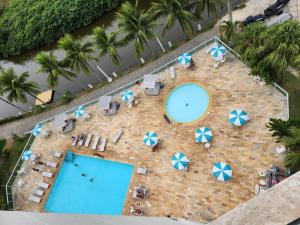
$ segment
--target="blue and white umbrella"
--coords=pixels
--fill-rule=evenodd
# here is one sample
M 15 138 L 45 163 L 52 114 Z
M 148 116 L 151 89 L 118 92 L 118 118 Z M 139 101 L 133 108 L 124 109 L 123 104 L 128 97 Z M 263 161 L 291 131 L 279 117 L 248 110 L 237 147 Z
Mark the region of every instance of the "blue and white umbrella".
M 212 171 L 213 176 L 214 176 L 220 181 L 228 181 L 232 176 L 232 170 L 230 166 L 227 163 L 219 162 L 215 164 Z
M 201 127 L 197 129 L 195 133 L 195 137 L 197 142 L 206 143 L 206 142 L 210 142 L 212 139 L 212 134 L 211 130 L 207 127 Z
M 223 58 L 227 51 L 225 47 L 219 44 L 216 44 L 218 45 L 210 49 L 210 51 L 209 51 L 216 61 L 220 61 L 222 58 L 223 60 Z
M 22 160 L 24 161 L 29 160 L 32 154 L 31 150 L 25 150 L 23 154 L 22 155 Z
M 131 90 L 127 90 L 123 92 L 122 95 L 122 99 L 124 102 L 128 102 L 132 101 L 133 97 L 133 92 Z
M 83 106 L 79 106 L 76 110 L 74 114 L 75 114 L 75 118 L 76 116 L 77 118 L 83 116 L 85 112 L 85 107 Z
M 144 144 L 146 144 L 148 146 L 152 147 L 156 145 L 158 142 L 158 137 L 156 133 L 154 132 L 147 132 L 144 136 L 144 140 L 143 138 Z
M 32 135 L 37 136 L 41 134 L 42 126 L 41 124 L 37 124 L 32 131 Z
M 179 152 L 175 154 L 174 154 L 172 158 L 172 165 L 175 169 L 180 170 L 186 169 L 188 165 L 189 161 L 185 155 L 186 154 L 184 154 L 180 152 Z
M 185 53 L 181 54 L 178 58 L 178 63 L 185 65 L 188 65 L 190 62 L 192 57 L 191 57 L 190 53 Z
M 249 118 L 246 112 L 242 110 L 238 109 L 236 109 L 232 111 L 229 116 L 229 122 L 234 125 L 237 126 L 242 126 L 246 124 Z

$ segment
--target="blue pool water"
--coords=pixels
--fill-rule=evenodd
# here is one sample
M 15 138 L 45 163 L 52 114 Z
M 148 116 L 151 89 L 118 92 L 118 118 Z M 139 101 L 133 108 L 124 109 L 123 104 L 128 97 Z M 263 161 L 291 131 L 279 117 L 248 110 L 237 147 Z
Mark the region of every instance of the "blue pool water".
M 166 102 L 166 112 L 170 119 L 176 122 L 191 122 L 196 120 L 206 113 L 209 106 L 209 95 L 204 88 L 197 84 L 193 83 L 188 83 L 183 85 L 179 86 L 172 90 L 172 91 L 168 96 Z
M 49 212 L 62 213 L 98 214 L 117 215 L 122 214 L 122 211 L 134 166 L 132 165 L 96 158 L 79 155 L 75 155 L 73 163 L 78 163 L 78 168 L 70 162 L 64 162 L 60 170 L 45 206 L 45 211 Z M 87 176 L 80 176 L 83 172 Z M 90 181 L 91 177 L 94 181 Z

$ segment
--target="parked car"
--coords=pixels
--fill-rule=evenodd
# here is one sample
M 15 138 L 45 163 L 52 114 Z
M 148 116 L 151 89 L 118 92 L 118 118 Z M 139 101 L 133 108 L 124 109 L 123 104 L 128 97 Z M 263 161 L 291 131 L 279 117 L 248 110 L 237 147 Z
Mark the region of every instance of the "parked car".
M 262 14 L 257 14 L 259 15 L 251 16 L 251 15 L 246 18 L 243 22 L 243 25 L 246 26 L 252 23 L 260 21 L 264 21 L 265 20 L 265 16 Z
M 284 13 L 271 20 L 266 23 L 267 26 L 272 26 L 272 25 L 281 23 L 287 20 L 292 19 L 292 15 L 289 13 Z
M 274 4 L 270 6 L 266 9 L 265 8 L 264 13 L 265 17 L 269 17 L 273 15 L 276 15 L 278 12 L 279 11 L 290 1 L 288 0 L 277 0 Z

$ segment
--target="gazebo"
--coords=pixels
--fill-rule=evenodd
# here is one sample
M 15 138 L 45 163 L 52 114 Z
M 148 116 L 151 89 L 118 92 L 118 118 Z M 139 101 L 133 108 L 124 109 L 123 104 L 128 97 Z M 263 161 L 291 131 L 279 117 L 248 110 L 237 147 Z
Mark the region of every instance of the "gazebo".
M 117 112 L 117 102 L 113 100 L 112 96 L 101 96 L 99 100 L 99 107 L 101 111 L 104 115 L 115 115 Z
M 142 87 L 147 95 L 159 95 L 160 91 L 160 83 L 157 75 L 145 75 L 143 80 Z

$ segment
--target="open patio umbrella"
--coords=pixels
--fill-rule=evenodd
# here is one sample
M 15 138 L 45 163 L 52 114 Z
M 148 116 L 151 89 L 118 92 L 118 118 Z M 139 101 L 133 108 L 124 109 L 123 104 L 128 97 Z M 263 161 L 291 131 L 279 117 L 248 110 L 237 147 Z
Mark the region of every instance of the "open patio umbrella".
M 180 152 L 179 152 L 175 154 L 174 154 L 172 158 L 172 165 L 175 169 L 180 170 L 186 169 L 188 165 L 189 161 L 185 155 L 186 154 L 184 154 Z
M 192 57 L 191 57 L 190 53 L 185 53 L 181 54 L 178 58 L 178 63 L 182 64 L 183 65 L 188 65 L 190 62 Z
M 229 116 L 229 122 L 234 125 L 237 126 L 242 126 L 246 124 L 249 118 L 246 112 L 242 110 L 238 109 L 236 109 L 232 111 Z
M 206 143 L 206 142 L 210 142 L 212 139 L 212 134 L 211 130 L 207 127 L 201 127 L 197 129 L 195 133 L 195 137 L 197 142 Z
M 213 176 L 214 176 L 220 181 L 228 181 L 232 176 L 232 170 L 230 166 L 227 163 L 219 162 L 215 164 L 212 171 Z
M 41 124 L 37 124 L 32 131 L 31 130 L 32 135 L 37 136 L 41 134 L 42 126 Z
M 156 145 L 158 142 L 158 137 L 156 133 L 154 132 L 147 132 L 144 136 L 144 140 L 143 138 L 144 144 L 146 144 L 148 146 L 152 147 Z
M 22 160 L 24 161 L 29 160 L 32 154 L 31 150 L 25 150 L 22 155 Z
M 124 102 L 128 102 L 132 101 L 133 97 L 133 92 L 131 90 L 127 90 L 123 92 L 122 95 L 122 99 Z
M 214 47 L 209 50 L 210 53 L 216 61 L 218 61 L 222 60 L 227 51 L 224 46 L 223 46 L 219 44 L 216 44 L 218 45 Z
M 79 106 L 76 110 L 74 114 L 76 115 L 74 116 L 78 118 L 84 115 L 85 111 L 85 110 L 84 106 Z

